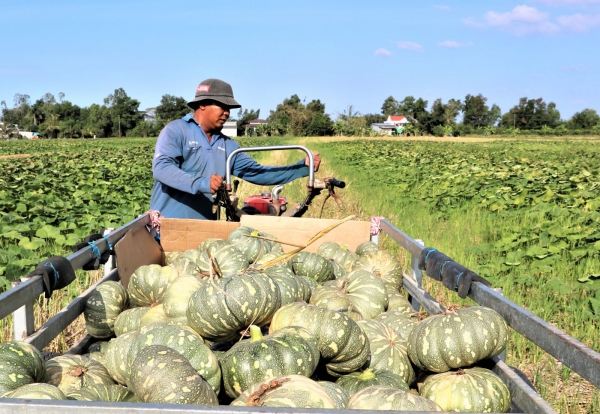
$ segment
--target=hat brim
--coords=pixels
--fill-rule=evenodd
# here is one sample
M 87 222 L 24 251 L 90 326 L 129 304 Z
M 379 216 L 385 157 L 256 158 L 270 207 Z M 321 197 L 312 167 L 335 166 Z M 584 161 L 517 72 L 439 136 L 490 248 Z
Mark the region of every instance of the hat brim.
M 241 105 L 234 99 L 228 96 L 200 96 L 202 97 L 197 97 L 193 100 L 187 103 L 188 106 L 193 109 L 196 110 L 202 101 L 216 101 L 228 106 L 230 108 L 241 108 Z

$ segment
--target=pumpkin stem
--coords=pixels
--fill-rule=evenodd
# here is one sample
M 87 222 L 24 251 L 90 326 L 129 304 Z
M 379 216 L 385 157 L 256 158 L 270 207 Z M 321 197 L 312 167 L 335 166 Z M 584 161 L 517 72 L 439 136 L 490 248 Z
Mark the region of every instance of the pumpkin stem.
M 459 369 L 456 371 L 456 375 L 465 375 L 466 373 L 463 369 Z
M 264 337 L 262 334 L 260 327 L 259 327 L 255 325 L 250 325 L 249 329 L 250 331 L 250 341 L 251 343 L 259 341 L 263 339 Z
M 448 307 L 445 313 L 447 314 L 454 313 L 460 309 L 461 308 L 457 305 L 455 304 Z
M 376 376 L 372 369 L 368 368 L 360 374 L 358 375 L 358 379 L 362 381 L 365 381 L 374 379 Z
M 290 378 L 281 378 L 283 379 L 274 380 L 262 385 L 257 391 L 249 395 L 246 401 L 246 406 L 260 406 L 264 398 L 265 398 L 269 391 L 274 390 L 282 386 L 286 382 L 290 381 Z
M 77 366 L 73 368 L 75 369 L 68 371 L 67 370 L 67 374 L 71 375 L 75 377 L 80 377 L 84 375 L 87 371 L 88 370 L 84 367 L 80 365 Z

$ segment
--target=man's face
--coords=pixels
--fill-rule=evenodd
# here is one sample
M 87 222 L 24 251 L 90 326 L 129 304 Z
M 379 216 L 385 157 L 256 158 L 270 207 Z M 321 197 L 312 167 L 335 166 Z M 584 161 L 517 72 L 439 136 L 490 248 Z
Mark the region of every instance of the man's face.
M 218 102 L 212 102 L 200 106 L 202 110 L 203 107 L 201 125 L 209 130 L 220 131 L 225 123 L 229 117 L 230 113 L 230 109 L 228 106 Z

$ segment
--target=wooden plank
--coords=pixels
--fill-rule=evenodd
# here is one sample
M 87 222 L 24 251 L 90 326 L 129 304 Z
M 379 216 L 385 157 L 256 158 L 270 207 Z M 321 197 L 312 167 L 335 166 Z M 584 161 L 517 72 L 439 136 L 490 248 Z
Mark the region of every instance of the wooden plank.
M 41 350 L 73 322 L 85 309 L 85 304 L 88 298 L 90 297 L 97 286 L 102 283 L 109 280 L 119 280 L 119 276 L 117 270 L 115 270 L 93 285 L 46 322 L 43 326 L 32 335 L 25 339 L 25 342 L 29 343 L 38 349 Z

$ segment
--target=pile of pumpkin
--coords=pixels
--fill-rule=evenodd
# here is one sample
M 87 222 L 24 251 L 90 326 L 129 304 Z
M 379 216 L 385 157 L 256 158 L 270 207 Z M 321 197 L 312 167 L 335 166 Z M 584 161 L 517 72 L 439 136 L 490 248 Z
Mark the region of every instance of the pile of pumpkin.
M 303 251 L 288 257 L 273 237 L 243 226 L 231 233 L 229 240 L 209 239 L 193 250 L 167 254 L 165 266 L 150 265 L 137 268 L 126 289 L 120 282 L 106 282 L 100 285 L 89 299 L 84 313 L 89 334 L 102 340 L 93 344 L 85 355 L 61 355 L 44 362 L 38 350 L 22 342 L 0 344 L 0 396 L 18 398 L 39 398 L 216 405 L 359 409 L 417 411 L 507 412 L 511 403 L 508 389 L 493 372 L 476 364 L 501 353 L 507 342 L 507 325 L 500 315 L 485 307 L 470 307 L 420 319 L 402 292 L 402 269 L 397 259 L 370 242 L 363 243 L 353 252 L 334 242 L 324 242 L 315 254 Z

